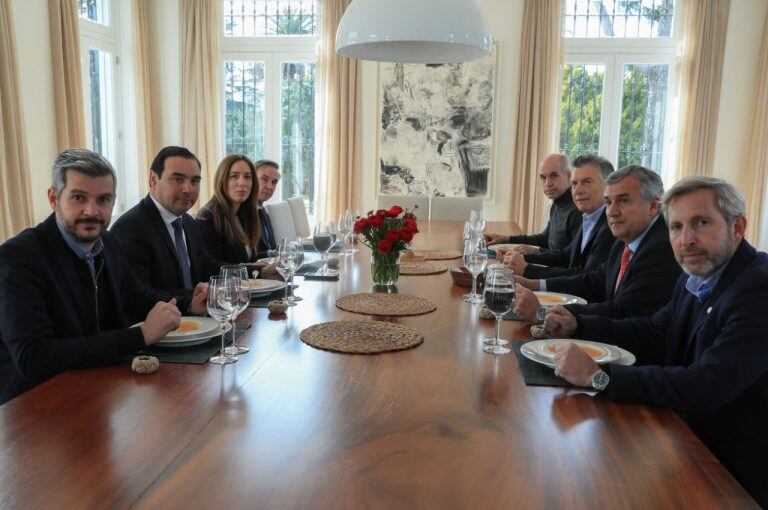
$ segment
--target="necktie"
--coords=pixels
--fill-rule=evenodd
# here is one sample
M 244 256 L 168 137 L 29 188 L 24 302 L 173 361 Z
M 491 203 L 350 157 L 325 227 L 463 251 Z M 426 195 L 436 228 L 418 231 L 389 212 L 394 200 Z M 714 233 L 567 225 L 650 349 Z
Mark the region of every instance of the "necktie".
M 270 233 L 268 228 L 267 217 L 268 217 L 265 208 L 259 208 L 259 217 L 261 225 L 262 235 L 266 246 L 272 248 L 273 246 L 270 240 Z
M 617 290 L 619 286 L 630 262 L 633 253 L 629 246 L 625 246 L 621 257 L 620 270 L 617 279 L 616 286 Z
M 185 288 L 192 288 L 191 275 L 188 254 L 184 240 L 182 224 L 182 218 L 178 218 L 171 223 L 174 231 L 175 244 L 182 272 L 183 282 Z

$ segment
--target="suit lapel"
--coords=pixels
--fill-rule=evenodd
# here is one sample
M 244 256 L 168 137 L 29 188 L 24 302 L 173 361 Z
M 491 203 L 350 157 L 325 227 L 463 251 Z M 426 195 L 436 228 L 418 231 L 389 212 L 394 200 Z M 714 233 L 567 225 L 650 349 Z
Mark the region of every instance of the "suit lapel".
M 156 235 L 162 240 L 169 252 L 172 258 L 175 262 L 175 266 L 177 279 L 177 283 L 183 282 L 183 277 L 181 273 L 181 268 L 178 254 L 173 241 L 171 238 L 165 223 L 157 208 L 149 195 L 144 200 L 144 205 L 146 209 L 152 225 L 156 232 Z
M 681 358 L 685 354 L 687 347 L 690 343 L 691 335 L 687 335 L 687 325 L 690 320 L 695 320 L 692 314 L 695 297 L 691 295 L 684 287 L 678 291 L 682 293 L 679 301 L 675 307 L 676 313 L 675 313 L 667 336 L 668 340 L 666 347 L 666 357 L 665 361 L 670 364 L 676 361 L 679 362 Z M 694 328 L 693 335 L 698 328 Z

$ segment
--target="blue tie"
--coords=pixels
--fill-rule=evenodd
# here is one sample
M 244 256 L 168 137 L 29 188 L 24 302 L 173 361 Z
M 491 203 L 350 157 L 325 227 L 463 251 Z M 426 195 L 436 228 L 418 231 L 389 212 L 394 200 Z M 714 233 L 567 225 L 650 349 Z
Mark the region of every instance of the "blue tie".
M 266 214 L 265 208 L 261 207 L 259 210 L 259 217 L 262 228 L 262 235 L 264 239 L 266 246 L 271 247 L 272 245 L 270 241 L 270 233 L 267 225 Z
M 191 274 L 190 270 L 188 254 L 184 240 L 182 224 L 182 218 L 179 218 L 171 222 L 174 230 L 175 244 L 182 272 L 184 287 L 187 288 L 192 288 Z

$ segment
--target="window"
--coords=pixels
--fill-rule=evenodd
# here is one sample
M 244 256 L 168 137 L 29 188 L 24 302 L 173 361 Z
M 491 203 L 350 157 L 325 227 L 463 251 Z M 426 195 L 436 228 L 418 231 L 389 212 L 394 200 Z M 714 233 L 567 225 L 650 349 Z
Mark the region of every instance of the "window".
M 658 172 L 668 179 L 673 178 L 673 156 L 670 126 L 672 122 L 668 98 L 673 76 L 675 48 L 674 29 L 674 0 L 564 0 L 562 33 L 565 40 L 566 56 L 562 71 L 562 85 L 559 148 L 571 159 L 586 152 L 599 153 L 607 157 L 619 168 L 628 164 L 641 164 Z
M 114 4 L 107 0 L 78 0 L 80 19 L 81 47 L 81 58 L 83 79 L 86 132 L 88 148 L 101 154 L 111 162 L 118 172 L 118 180 L 122 180 L 121 169 L 120 128 L 120 81 L 117 69 L 119 64 L 120 42 L 118 27 L 118 12 Z M 125 186 L 118 186 L 119 199 L 115 201 L 118 212 L 122 209 L 122 191 Z
M 265 158 L 276 160 L 280 164 L 282 176 L 276 198 L 282 200 L 295 196 L 304 198 L 310 215 L 314 215 L 316 182 L 315 161 L 315 71 L 318 13 L 316 0 L 223 0 L 224 25 L 223 56 L 224 103 L 223 114 L 224 136 L 223 145 L 226 154 L 242 153 L 254 160 Z

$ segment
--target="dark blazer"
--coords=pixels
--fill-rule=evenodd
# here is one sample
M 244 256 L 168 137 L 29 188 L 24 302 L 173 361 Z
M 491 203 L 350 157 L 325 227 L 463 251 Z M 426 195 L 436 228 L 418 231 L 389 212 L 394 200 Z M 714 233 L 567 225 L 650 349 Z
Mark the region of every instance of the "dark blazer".
M 576 237 L 568 246 L 566 250 L 533 254 L 525 258 L 529 262 L 522 276 L 528 278 L 547 278 L 562 276 L 574 275 L 584 271 L 591 271 L 596 269 L 607 260 L 610 251 L 615 239 L 607 223 L 607 218 L 606 214 L 601 214 L 591 232 L 587 244 L 582 252 L 581 246 L 583 235 L 583 224 L 580 228 Z M 542 264 L 549 267 L 543 267 L 535 264 Z
M 577 337 L 597 339 L 619 345 L 636 354 L 642 366 L 610 365 L 610 382 L 604 394 L 612 400 L 672 407 L 678 411 L 702 440 L 762 506 L 768 505 L 768 376 L 768 322 L 761 320 L 768 309 L 768 254 L 759 253 L 743 239 L 711 294 L 702 302 L 686 290 L 687 274 L 679 278 L 670 302 L 650 317 L 621 320 L 612 320 L 596 317 L 581 317 Z
M 581 214 L 576 207 L 573 201 L 571 189 L 569 187 L 562 195 L 553 201 L 550 207 L 550 216 L 545 230 L 538 234 L 510 236 L 509 243 L 527 244 L 540 247 L 544 250 L 564 250 L 576 236 L 582 220 Z
M 265 208 L 260 208 L 259 213 L 259 217 L 261 224 L 261 231 L 262 233 L 259 240 L 257 258 L 263 258 L 268 256 L 268 250 L 277 250 L 277 245 L 270 217 Z M 265 229 L 267 230 L 267 234 L 265 234 Z
M 93 323 L 94 311 L 81 293 L 83 288 L 77 276 L 76 260 L 57 227 L 55 218 L 52 214 L 43 223 L 24 231 L 0 246 L 0 382 L 0 404 L 62 371 L 119 362 L 124 356 L 138 351 L 145 346 L 140 328 L 125 329 L 130 325 L 143 320 L 157 301 L 171 297 L 151 291 L 134 277 L 116 240 L 107 232 L 102 235 L 104 269 L 102 273 L 107 279 L 119 329 L 88 335 L 87 323 Z
M 111 232 L 118 240 L 132 269 L 145 285 L 151 288 L 176 294 L 191 295 L 192 291 L 184 288 L 182 272 L 175 246 L 159 211 L 148 194 L 142 201 L 121 216 L 111 228 Z M 208 282 L 210 276 L 218 274 L 222 263 L 209 256 L 205 251 L 201 235 L 193 218 L 187 214 L 183 214 L 183 225 L 190 262 L 190 271 L 193 286 L 200 282 Z
M 216 229 L 213 217 L 213 208 L 216 203 L 215 197 L 199 211 L 195 220 L 198 226 L 206 253 L 215 259 L 229 264 L 248 263 L 256 261 L 258 257 L 258 252 L 252 252 L 250 258 L 245 248 L 241 243 L 228 241 L 225 234 Z M 244 214 L 237 214 L 247 233 L 251 227 L 249 224 L 249 218 Z
M 634 254 L 618 289 L 615 288 L 625 243 L 618 239 L 614 242 L 606 262 L 593 271 L 580 273 L 572 276 L 547 279 L 547 290 L 572 294 L 582 297 L 588 301 L 588 305 L 566 305 L 573 314 L 589 314 L 610 317 L 620 317 L 641 316 L 651 314 L 669 301 L 673 289 L 681 270 L 675 259 L 669 240 L 669 235 L 664 218 L 660 216 L 648 232 Z

